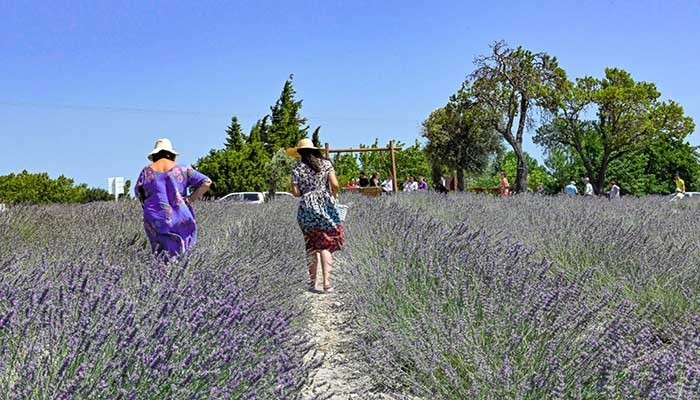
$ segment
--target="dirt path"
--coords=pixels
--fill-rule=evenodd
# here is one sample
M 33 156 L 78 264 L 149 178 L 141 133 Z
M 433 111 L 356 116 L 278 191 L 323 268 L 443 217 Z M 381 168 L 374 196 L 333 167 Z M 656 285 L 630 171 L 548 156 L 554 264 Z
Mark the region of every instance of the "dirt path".
M 335 292 L 331 294 L 321 294 L 308 291 L 304 293 L 305 299 L 311 309 L 311 320 L 308 330 L 316 347 L 319 356 L 323 356 L 324 362 L 312 378 L 310 383 L 303 391 L 303 399 L 317 398 L 338 400 L 357 399 L 405 399 L 406 397 L 386 394 L 377 392 L 370 378 L 363 372 L 367 368 L 361 361 L 361 356 L 352 346 L 354 334 L 351 328 L 351 309 L 348 302 L 348 297 L 342 286 L 342 282 L 345 277 L 342 272 L 342 261 L 338 259 L 333 275 L 333 281 L 336 288 Z M 317 288 L 322 288 L 320 265 L 317 284 Z

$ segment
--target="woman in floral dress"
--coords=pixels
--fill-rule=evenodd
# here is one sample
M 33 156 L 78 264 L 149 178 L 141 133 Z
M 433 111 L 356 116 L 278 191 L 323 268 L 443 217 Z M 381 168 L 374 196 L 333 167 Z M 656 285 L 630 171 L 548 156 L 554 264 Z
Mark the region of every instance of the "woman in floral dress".
M 344 231 L 335 204 L 339 186 L 332 163 L 321 156 L 320 150 L 315 147 L 310 139 L 302 139 L 292 153 L 302 158 L 294 164 L 292 175 L 292 192 L 295 196 L 300 197 L 297 220 L 305 239 L 305 245 L 309 260 L 310 289 L 314 291 L 317 272 L 317 258 L 320 257 L 323 273 L 323 284 L 324 292 L 329 293 L 333 291 L 330 280 L 330 275 L 332 264 L 332 253 L 340 249 L 344 244 Z
M 184 167 L 176 164 L 175 159 L 178 153 L 173 150 L 170 140 L 166 139 L 159 139 L 156 143 L 155 148 L 147 157 L 153 162 L 141 171 L 134 189 L 137 197 L 142 202 L 144 227 L 154 254 L 166 254 L 171 257 L 187 252 L 196 242 L 196 223 L 192 204 L 197 200 L 208 190 L 211 183 L 209 178 L 190 167 Z M 188 188 L 194 188 L 192 194 L 188 196 Z

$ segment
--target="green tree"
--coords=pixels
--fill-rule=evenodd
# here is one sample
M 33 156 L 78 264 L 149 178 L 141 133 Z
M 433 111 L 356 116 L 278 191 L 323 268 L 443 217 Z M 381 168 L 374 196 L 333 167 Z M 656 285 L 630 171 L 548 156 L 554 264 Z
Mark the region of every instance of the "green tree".
M 106 190 L 98 188 L 90 188 L 83 184 L 84 186 L 84 191 L 82 192 L 82 196 L 81 203 L 86 203 L 100 201 L 108 201 L 112 199 L 112 196 Z
M 395 147 L 403 149 L 395 152 L 396 169 L 398 177 L 396 177 L 398 186 L 400 186 L 401 180 L 407 176 L 422 176 L 426 177 L 431 176 L 431 169 L 426 152 L 422 145 L 416 140 L 412 146 L 408 146 L 399 141 L 395 143 Z M 391 170 L 391 157 L 389 151 L 377 151 L 375 152 L 361 152 L 358 158 L 360 162 L 361 168 L 368 176 L 375 172 L 379 172 L 382 179 L 387 177 Z M 377 138 L 371 145 L 360 144 L 359 148 L 375 148 L 379 147 Z
M 212 149 L 208 155 L 197 160 L 193 167 L 207 176 L 212 180 L 210 195 L 214 197 L 221 197 L 233 192 L 250 191 L 264 191 L 268 189 L 268 182 L 263 168 L 270 159 L 261 142 L 248 142 L 243 145 L 240 151 L 236 151 L 229 149 Z
M 309 128 L 306 124 L 307 120 L 299 115 L 302 107 L 302 100 L 295 100 L 295 96 L 296 92 L 292 86 L 293 74 L 289 78 L 285 83 L 279 98 L 271 108 L 269 132 L 265 141 L 268 152 L 271 155 L 281 148 L 287 148 L 295 146 L 298 141 L 306 137 Z
M 45 204 L 50 203 L 70 203 L 106 200 L 111 198 L 106 191 L 99 189 L 90 189 L 86 184 L 75 185 L 73 179 L 66 177 L 62 175 L 55 179 L 51 179 L 47 173 L 30 173 L 25 170 L 20 173 L 0 176 L 0 198 L 4 202 L 12 204 L 17 203 Z
M 257 142 L 261 143 L 266 144 L 268 140 L 269 129 L 270 127 L 268 123 L 269 118 L 268 114 L 261 119 L 256 122 L 251 129 L 246 143 L 252 143 Z
M 643 152 L 647 157 L 647 162 L 645 168 L 645 173 L 649 177 L 647 193 L 671 193 L 675 188 L 675 184 L 672 179 L 675 174 L 679 174 L 685 181 L 687 191 L 700 191 L 700 154 L 697 148 L 690 145 L 683 140 L 675 138 L 669 135 L 662 135 L 651 143 Z
M 284 149 L 279 149 L 272 158 L 265 166 L 265 170 L 268 182 L 268 199 L 274 199 L 276 191 L 289 191 L 291 185 L 290 178 L 295 160 L 286 153 Z
M 666 140 L 681 143 L 695 128 L 691 118 L 684 115 L 682 107 L 673 101 L 663 102 L 659 101 L 660 94 L 653 83 L 634 81 L 629 73 L 621 69 L 607 68 L 603 79 L 588 77 L 577 79 L 576 83 L 565 82 L 558 91 L 549 92 L 545 103 L 552 120 L 538 129 L 533 141 L 547 148 L 565 147 L 578 156 L 592 182 L 596 193 L 602 193 L 610 169 L 614 165 L 636 165 L 637 173 L 645 171 L 642 167 L 644 155 L 635 153 L 646 151 L 656 143 L 660 145 Z M 586 119 L 590 110 L 595 111 L 596 119 Z M 638 182 L 634 185 L 638 190 L 645 185 Z
M 497 155 L 490 163 L 489 167 L 486 172 L 479 175 L 474 176 L 470 183 L 474 187 L 496 187 L 500 182 L 500 171 L 506 172 L 507 176 L 515 176 L 517 169 L 517 156 L 513 151 L 509 151 L 502 154 Z M 525 152 L 525 156 L 529 172 L 528 189 L 534 191 L 540 183 L 545 187 L 549 187 L 552 178 L 544 165 L 540 165 L 536 159 Z
M 345 153 L 343 154 L 336 154 L 333 159 L 333 163 L 337 178 L 341 187 L 347 185 L 350 179 L 359 177 L 359 167 L 357 161 L 357 157 L 353 154 Z
M 431 168 L 427 153 L 418 140 L 416 140 L 413 145 L 409 146 L 399 143 L 399 145 L 402 149 L 401 151 L 397 151 L 395 155 L 397 170 L 397 184 L 400 184 L 406 177 L 411 176 L 416 180 L 421 176 L 427 179 L 427 178 L 431 176 Z
M 485 110 L 494 129 L 501 134 L 517 156 L 516 192 L 524 191 L 527 186 L 528 167 L 522 144 L 527 125 L 532 123 L 531 115 L 546 93 L 556 90 L 566 78 L 556 59 L 543 52 L 534 53 L 521 47 L 514 49 L 508 47 L 503 41 L 493 44 L 491 55 L 478 57 L 476 61 L 477 68 L 468 79 L 472 82 L 473 92 L 480 107 Z
M 391 161 L 387 154 L 376 151 L 374 152 L 361 152 L 358 157 L 361 168 L 367 174 L 371 176 L 374 172 L 379 172 L 384 178 L 391 167 Z M 360 144 L 358 148 L 379 148 L 378 139 L 375 138 L 375 141 L 370 145 Z
M 560 193 L 568 183 L 578 177 L 584 177 L 588 176 L 579 158 L 566 148 L 555 148 L 547 151 L 547 156 L 544 161 L 545 166 L 549 172 L 550 179 L 545 182 L 545 187 L 548 192 L 553 193 Z
M 322 147 L 321 141 L 319 136 L 320 130 L 321 127 L 319 126 L 313 131 L 312 136 L 312 141 L 315 147 L 320 148 Z
M 500 137 L 485 117 L 483 110 L 477 106 L 471 93 L 471 88 L 465 83 L 460 91 L 451 97 L 447 105 L 432 112 L 422 125 L 422 136 L 428 139 L 426 151 L 432 164 L 438 167 L 457 171 L 458 189 L 462 191 L 465 189 L 465 173 L 472 174 L 483 172 L 487 165 L 491 156 L 502 149 Z
M 234 150 L 239 151 L 242 147 L 245 141 L 245 136 L 242 131 L 241 127 L 236 116 L 232 116 L 231 123 L 226 130 L 226 136 L 225 148 Z

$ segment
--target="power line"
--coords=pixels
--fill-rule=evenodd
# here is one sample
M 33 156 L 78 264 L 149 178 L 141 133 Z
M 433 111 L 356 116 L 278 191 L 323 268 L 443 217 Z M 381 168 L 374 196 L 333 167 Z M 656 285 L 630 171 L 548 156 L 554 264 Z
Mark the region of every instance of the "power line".
M 32 108 L 55 109 L 86 111 L 102 111 L 118 113 L 162 114 L 181 115 L 194 115 L 226 117 L 234 115 L 247 117 L 260 118 L 261 114 L 249 113 L 228 113 L 221 111 L 203 111 L 181 110 L 158 109 L 135 107 L 74 104 L 25 102 L 7 101 L 0 101 L 0 106 L 23 108 Z M 307 116 L 308 119 L 332 121 L 333 120 L 338 120 L 376 122 L 403 122 L 420 123 L 421 121 L 416 119 L 400 118 L 390 118 L 370 116 L 357 116 L 329 115 L 327 116 Z
M 168 114 L 191 115 L 200 115 L 223 116 L 228 114 L 218 112 L 196 111 L 171 110 L 163 109 L 153 109 L 133 107 L 111 106 L 95 105 L 73 104 L 44 103 L 26 102 L 22 102 L 0 101 L 0 106 L 6 106 L 24 108 L 39 108 L 62 109 L 72 110 L 93 111 L 104 111 L 122 113 L 155 113 Z

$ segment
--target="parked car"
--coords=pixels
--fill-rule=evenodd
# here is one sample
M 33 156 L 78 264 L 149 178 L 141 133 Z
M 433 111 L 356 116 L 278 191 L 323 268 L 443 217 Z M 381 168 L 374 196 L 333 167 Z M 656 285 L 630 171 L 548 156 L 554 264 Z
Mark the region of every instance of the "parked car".
M 261 204 L 264 202 L 265 196 L 262 192 L 234 192 L 226 195 L 218 200 L 220 202 L 232 202 L 250 204 Z
M 673 194 L 669 195 L 670 199 L 671 202 L 676 201 L 683 200 L 681 201 L 692 200 L 700 200 L 700 192 L 688 192 L 682 193 L 677 191 Z
M 287 192 L 275 192 L 275 197 L 291 198 L 295 198 L 294 197 L 291 193 Z M 270 194 L 266 193 L 266 197 L 267 196 Z

